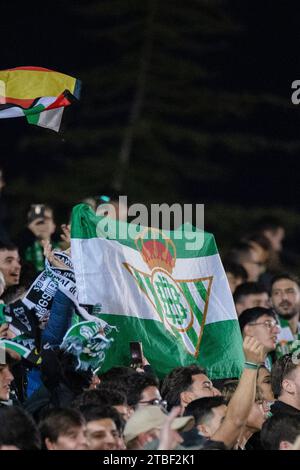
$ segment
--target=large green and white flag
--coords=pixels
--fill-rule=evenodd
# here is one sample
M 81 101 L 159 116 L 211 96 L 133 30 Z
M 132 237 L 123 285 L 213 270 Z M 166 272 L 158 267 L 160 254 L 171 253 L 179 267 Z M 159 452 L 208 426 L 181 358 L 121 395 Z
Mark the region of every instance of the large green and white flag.
M 241 374 L 244 360 L 241 335 L 232 297 L 213 234 L 202 232 L 203 242 L 201 247 L 191 249 L 192 243 L 188 243 L 195 232 L 191 226 L 184 225 L 178 231 L 166 232 L 135 226 L 135 232 L 128 224 L 121 222 L 105 226 L 103 217 L 98 217 L 88 205 L 80 204 L 73 209 L 71 230 L 72 244 L 72 258 L 74 265 L 79 303 L 87 305 L 101 304 L 101 318 L 111 325 L 118 327 L 111 335 L 114 341 L 106 356 L 102 371 L 116 365 L 129 365 L 130 360 L 129 349 L 129 341 L 142 341 L 144 354 L 160 378 L 177 366 L 197 363 L 205 368 L 211 378 L 237 377 Z

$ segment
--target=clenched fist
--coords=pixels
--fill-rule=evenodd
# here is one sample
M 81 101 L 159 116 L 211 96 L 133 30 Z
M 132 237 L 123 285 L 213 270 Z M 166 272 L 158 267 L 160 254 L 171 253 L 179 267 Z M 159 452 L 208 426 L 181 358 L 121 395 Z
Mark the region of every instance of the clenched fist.
M 246 361 L 258 364 L 264 363 L 266 356 L 266 351 L 263 345 L 256 339 L 254 337 L 246 336 L 244 339 L 243 345 Z

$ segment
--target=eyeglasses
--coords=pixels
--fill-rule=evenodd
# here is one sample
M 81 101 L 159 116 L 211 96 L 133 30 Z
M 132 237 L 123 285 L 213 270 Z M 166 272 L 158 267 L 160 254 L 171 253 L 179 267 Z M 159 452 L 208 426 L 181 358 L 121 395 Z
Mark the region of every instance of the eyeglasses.
M 249 324 L 254 326 L 255 325 L 264 325 L 267 329 L 271 330 L 272 329 L 276 326 L 278 326 L 278 322 L 277 324 L 276 320 L 265 320 L 264 322 L 260 322 L 250 323 Z
M 167 401 L 160 399 L 153 399 L 151 400 L 143 401 L 139 401 L 139 405 L 140 404 L 150 405 L 159 406 L 165 409 L 167 406 Z

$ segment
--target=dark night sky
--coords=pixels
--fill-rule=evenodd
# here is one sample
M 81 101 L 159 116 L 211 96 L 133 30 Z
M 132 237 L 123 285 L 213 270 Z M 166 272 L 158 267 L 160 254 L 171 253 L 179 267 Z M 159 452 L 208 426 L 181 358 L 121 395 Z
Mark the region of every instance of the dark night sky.
M 284 114 L 273 119 L 265 115 L 262 108 L 260 118 L 241 124 L 241 131 L 245 127 L 253 129 L 257 134 L 270 136 L 275 138 L 282 134 L 293 140 L 299 139 L 300 107 L 293 106 L 290 101 L 292 80 L 300 79 L 299 31 L 297 2 L 232 0 L 226 10 L 243 25 L 244 31 L 239 40 L 233 43 L 225 60 L 214 65 L 223 72 L 215 85 L 217 95 L 219 86 L 229 91 L 236 90 L 243 92 L 276 94 L 286 100 L 287 108 Z M 89 64 L 105 62 L 109 56 L 110 50 L 99 50 L 92 42 L 82 38 L 78 32 L 78 24 L 80 20 L 69 13 L 66 2 L 52 1 L 50 2 L 22 2 L 17 8 L 11 1 L 2 6 L 3 19 L 0 31 L 1 44 L 6 46 L 1 48 L 1 69 L 22 65 L 38 65 L 63 71 L 77 77 Z M 300 209 L 300 195 L 299 160 L 293 153 L 290 158 L 278 152 L 257 154 L 253 160 L 236 160 L 230 155 L 224 155 L 223 161 L 216 157 L 217 164 L 226 167 L 236 167 L 239 177 L 214 191 L 214 199 L 230 203 L 236 201 L 247 204 L 289 205 Z M 35 136 L 37 131 L 22 120 L 0 120 L 1 143 L 0 150 L 1 160 L 9 180 L 20 174 L 36 174 L 56 165 L 59 172 L 59 161 L 54 155 L 52 160 L 41 162 L 37 154 L 23 156 L 16 144 L 25 134 Z M 63 137 L 55 134 L 52 139 L 58 139 L 63 149 Z M 197 197 L 192 188 L 186 188 L 187 192 Z M 209 200 L 210 196 L 208 189 L 203 195 Z

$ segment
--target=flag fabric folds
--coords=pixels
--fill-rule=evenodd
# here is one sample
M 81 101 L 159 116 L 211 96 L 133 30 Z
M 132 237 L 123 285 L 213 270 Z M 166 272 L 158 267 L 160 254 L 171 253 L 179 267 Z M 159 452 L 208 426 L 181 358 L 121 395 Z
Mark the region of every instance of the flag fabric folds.
M 117 222 L 116 234 L 110 233 L 110 226 L 105 231 L 99 228 L 99 222 L 103 223 L 103 217 L 98 217 L 88 205 L 81 204 L 73 208 L 71 230 L 72 259 L 74 266 L 79 303 L 87 305 L 96 305 L 101 308 L 101 318 L 117 329 L 112 332 L 114 341 L 106 356 L 102 369 L 103 371 L 115 365 L 130 365 L 129 341 L 142 341 L 144 354 L 160 378 L 176 367 L 197 363 L 206 368 L 209 377 L 213 379 L 240 376 L 244 362 L 242 339 L 231 293 L 213 235 L 203 231 L 203 247 L 195 249 L 187 249 L 186 239 L 178 231 L 169 233 L 141 227 L 134 239 L 130 235 L 129 225 L 123 222 Z M 190 236 L 194 230 L 192 226 L 183 225 L 179 230 Z M 122 232 L 122 237 L 114 237 Z
M 0 71 L 0 118 L 26 117 L 28 123 L 51 129 L 58 132 L 60 127 L 63 112 L 64 108 L 80 97 L 80 81 L 72 77 L 59 72 L 40 67 L 24 66 Z

